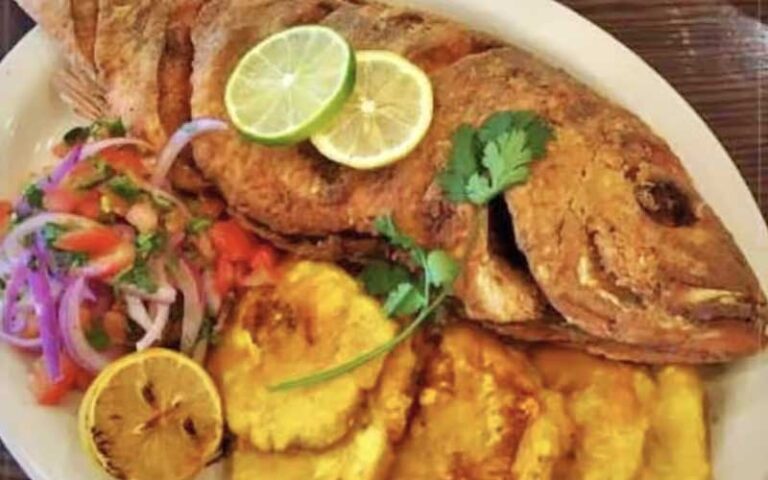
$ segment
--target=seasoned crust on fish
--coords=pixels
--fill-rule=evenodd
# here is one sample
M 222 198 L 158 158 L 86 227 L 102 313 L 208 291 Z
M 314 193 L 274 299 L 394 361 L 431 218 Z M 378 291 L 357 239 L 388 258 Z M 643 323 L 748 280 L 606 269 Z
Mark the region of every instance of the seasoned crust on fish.
M 570 424 L 565 415 L 562 399 L 557 393 L 544 391 L 537 373 L 524 354 L 505 345 L 491 335 L 469 326 L 453 326 L 445 331 L 437 352 L 429 361 L 409 433 L 397 451 L 397 458 L 391 478 L 397 480 L 471 479 L 500 480 L 549 478 L 557 458 L 567 450 Z
M 38 23 L 59 43 L 68 60 L 78 67 L 80 72 L 87 75 L 94 75 L 94 67 L 95 16 L 97 11 L 98 0 L 16 0 L 20 7 Z
M 606 101 L 560 71 L 513 47 L 501 47 L 449 22 L 419 13 L 371 3 L 344 4 L 307 1 L 297 2 L 292 16 L 270 14 L 280 10 L 280 2 L 250 3 L 251 18 L 272 18 L 274 22 L 246 21 L 242 5 L 233 11 L 210 11 L 221 25 L 197 30 L 193 104 L 194 115 L 226 116 L 221 99 L 227 75 L 245 49 L 276 29 L 301 20 L 301 12 L 326 7 L 324 23 L 338 29 L 357 47 L 394 49 L 426 67 L 435 88 L 435 120 L 425 140 L 410 156 L 389 168 L 373 172 L 352 171 L 323 160 L 306 147 L 273 149 L 251 145 L 231 133 L 213 136 L 195 143 L 196 160 L 206 175 L 214 180 L 235 210 L 278 235 L 372 235 L 373 218 L 391 212 L 400 227 L 423 244 L 444 247 L 460 257 L 469 244 L 471 228 L 483 210 L 447 202 L 434 180 L 449 155 L 452 134 L 462 122 L 477 125 L 497 110 L 533 110 L 553 124 L 556 136 L 546 157 L 535 164 L 530 182 L 505 194 L 516 236 L 505 240 L 524 252 L 532 274 L 552 305 L 574 326 L 598 342 L 614 343 L 642 361 L 685 345 L 680 355 L 690 362 L 723 361 L 757 351 L 761 343 L 760 327 L 765 319 L 765 301 L 755 278 L 727 231 L 697 194 L 683 168 L 665 144 L 632 115 Z M 492 249 L 479 249 L 469 284 L 457 289 L 470 319 L 505 323 L 535 320 L 545 307 L 527 273 L 509 275 Z M 508 308 L 498 312 L 496 308 L 515 295 L 532 304 L 527 316 Z M 242 19 L 226 32 L 220 26 L 237 20 Z M 510 293 L 491 296 L 492 288 Z
M 228 424 L 234 433 L 248 439 L 255 449 L 265 452 L 282 452 L 292 448 L 323 449 L 335 444 L 354 430 L 367 401 L 368 392 L 376 386 L 382 369 L 382 360 L 373 361 L 348 374 L 313 387 L 272 393 L 268 387 L 285 380 L 296 378 L 335 366 L 384 343 L 394 336 L 397 325 L 384 316 L 378 303 L 363 293 L 357 282 L 339 268 L 332 265 L 304 261 L 288 267 L 275 286 L 265 286 L 250 291 L 239 303 L 232 327 L 224 337 L 221 346 L 214 352 L 210 367 L 222 391 Z
M 469 244 L 475 222 L 483 222 L 483 211 L 466 205 L 456 206 L 446 201 L 433 181 L 450 149 L 449 137 L 455 127 L 451 118 L 441 118 L 439 104 L 433 131 L 414 154 L 390 168 L 369 172 L 351 170 L 328 161 L 308 144 L 277 149 L 258 146 L 243 139 L 235 132 L 209 136 L 195 141 L 195 159 L 205 174 L 215 182 L 237 215 L 250 221 L 254 229 L 283 246 L 304 254 L 324 258 L 348 258 L 381 250 L 373 236 L 372 221 L 381 214 L 392 213 L 400 227 L 423 244 L 447 249 L 461 257 Z M 270 33 L 302 21 L 315 21 L 336 29 L 358 48 L 388 48 L 406 55 L 433 74 L 436 88 L 441 89 L 440 76 L 453 63 L 464 56 L 493 47 L 494 43 L 484 36 L 461 29 L 446 21 L 435 21 L 405 9 L 372 4 L 303 0 L 287 7 L 285 2 L 213 2 L 204 8 L 193 34 L 196 51 L 193 85 L 192 109 L 195 116 L 226 117 L 223 95 L 227 76 L 245 51 Z M 466 292 L 468 308 L 487 315 L 484 319 L 502 322 L 535 320 L 545 304 L 527 272 L 514 270 L 488 250 L 487 243 L 482 241 L 473 247 L 472 268 L 483 276 L 467 275 L 458 291 Z M 495 281 L 496 291 L 522 301 L 488 303 L 492 298 L 480 294 L 483 286 L 477 283 Z M 292 238 L 320 238 L 317 242 L 292 240 Z

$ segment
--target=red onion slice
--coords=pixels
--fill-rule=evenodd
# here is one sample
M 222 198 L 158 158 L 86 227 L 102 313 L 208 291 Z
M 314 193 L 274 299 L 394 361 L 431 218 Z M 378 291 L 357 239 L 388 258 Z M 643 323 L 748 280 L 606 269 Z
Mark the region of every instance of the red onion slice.
M 178 155 L 194 138 L 205 133 L 228 130 L 228 127 L 226 123 L 220 120 L 209 118 L 199 118 L 185 124 L 180 127 L 174 134 L 158 157 L 158 161 L 152 177 L 152 184 L 158 186 L 164 181 L 166 176 Z
M 181 348 L 182 352 L 189 355 L 192 353 L 197 342 L 204 318 L 204 307 L 200 289 L 194 272 L 190 266 L 183 260 L 180 260 L 178 268 L 173 271 L 175 283 L 182 293 L 184 301 L 184 315 L 182 323 Z
M 77 364 L 93 373 L 98 373 L 109 364 L 111 358 L 91 347 L 83 331 L 80 316 L 80 308 L 88 291 L 85 277 L 79 277 L 67 287 L 62 296 L 59 307 L 59 321 L 65 349 L 70 356 Z
M 145 335 L 136 345 L 137 350 L 140 351 L 144 350 L 148 348 L 161 338 L 169 319 L 170 309 L 170 304 L 157 304 L 158 306 L 151 328 L 147 331 Z
M 85 217 L 70 214 L 58 213 L 41 213 L 25 220 L 10 231 L 3 241 L 2 248 L 7 258 L 12 259 L 17 258 L 23 254 L 27 249 L 22 242 L 27 236 L 40 230 L 49 223 L 67 226 L 75 226 L 81 228 L 93 228 L 102 226 L 99 223 Z
M 152 146 L 146 142 L 135 138 L 111 138 L 87 144 L 83 147 L 81 154 L 82 158 L 86 159 L 98 154 L 102 151 L 108 148 L 128 146 L 136 146 L 149 151 L 153 150 Z
M 52 297 L 47 273 L 41 269 L 36 271 L 30 270 L 29 281 L 30 287 L 35 304 L 35 308 L 39 322 L 40 336 L 42 342 L 43 356 L 46 368 L 51 379 L 58 381 L 62 376 L 60 365 L 60 348 L 57 324 L 55 299 Z
M 124 298 L 127 308 L 127 312 L 130 318 L 144 330 L 149 331 L 152 327 L 152 323 L 153 321 L 148 312 L 144 304 L 140 298 L 133 295 L 125 295 Z
M 57 166 L 50 175 L 44 178 L 38 185 L 44 192 L 47 192 L 58 185 L 84 157 L 82 155 L 83 147 L 82 145 L 78 145 L 73 148 L 70 151 Z

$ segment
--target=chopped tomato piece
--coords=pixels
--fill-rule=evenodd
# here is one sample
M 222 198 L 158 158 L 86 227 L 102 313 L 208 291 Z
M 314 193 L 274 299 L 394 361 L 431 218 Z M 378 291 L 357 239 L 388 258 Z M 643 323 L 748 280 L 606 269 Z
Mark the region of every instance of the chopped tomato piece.
M 100 196 L 99 192 L 95 190 L 92 190 L 85 193 L 81 196 L 75 209 L 75 213 L 93 219 L 98 219 L 101 215 L 101 211 Z
M 90 255 L 101 255 L 112 251 L 120 245 L 122 241 L 121 236 L 112 229 L 105 227 L 96 227 L 87 229 L 77 230 L 65 233 L 57 240 L 55 246 L 63 251 L 86 253 Z
M 234 220 L 216 222 L 210 230 L 210 234 L 215 248 L 220 256 L 233 261 L 248 261 L 251 257 L 255 247 L 255 243 L 249 233 L 245 230 Z
M 62 213 L 71 213 L 75 212 L 80 200 L 79 196 L 71 190 L 61 187 L 57 187 L 49 190 L 45 195 L 43 199 L 43 204 L 45 209 L 51 212 Z
M 0 201 L 0 233 L 4 232 L 8 226 L 13 211 L 13 207 L 11 203 L 7 201 Z
M 60 362 L 61 373 L 61 377 L 58 381 L 54 381 L 48 374 L 46 367 L 42 358 L 38 359 L 33 365 L 29 378 L 30 382 L 30 388 L 35 396 L 39 404 L 44 405 L 55 405 L 61 402 L 64 397 L 74 386 L 78 368 L 67 355 L 62 354 Z
M 274 271 L 277 263 L 276 252 L 274 248 L 267 244 L 259 244 L 254 249 L 249 264 L 252 269 L 255 270 L 263 269 L 270 273 Z
M 235 277 L 236 273 L 234 264 L 221 256 L 217 260 L 214 278 L 214 285 L 218 293 L 223 296 L 227 294 L 232 289 L 235 284 Z
M 103 318 L 103 326 L 104 330 L 109 337 L 112 344 L 117 345 L 124 344 L 127 339 L 127 330 L 128 326 L 126 317 L 123 313 L 115 311 L 108 311 Z
M 96 271 L 99 278 L 106 279 L 110 278 L 117 274 L 122 272 L 129 268 L 134 263 L 136 252 L 134 246 L 126 242 L 121 242 L 117 248 L 107 255 L 104 255 L 91 261 L 85 268 Z
M 74 383 L 74 388 L 82 392 L 86 391 L 95 378 L 94 375 L 82 368 L 78 368 L 75 374 Z
M 101 152 L 101 156 L 103 157 L 107 164 L 117 171 L 123 173 L 132 173 L 140 177 L 146 176 L 147 171 L 140 154 L 135 148 L 129 147 L 117 147 L 105 149 Z

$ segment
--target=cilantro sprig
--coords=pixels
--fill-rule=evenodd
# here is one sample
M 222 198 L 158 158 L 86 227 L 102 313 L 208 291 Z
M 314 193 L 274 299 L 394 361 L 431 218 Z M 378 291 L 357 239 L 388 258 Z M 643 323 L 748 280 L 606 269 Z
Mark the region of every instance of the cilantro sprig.
M 553 134 L 548 124 L 541 118 L 529 111 L 504 111 L 490 116 L 478 130 L 468 124 L 460 125 L 453 137 L 453 146 L 446 169 L 440 174 L 438 180 L 447 198 L 454 202 L 469 202 L 479 205 L 485 204 L 513 185 L 524 183 L 529 178 L 531 162 L 544 156 L 547 145 Z
M 389 341 L 338 366 L 303 377 L 286 381 L 270 387 L 270 391 L 282 391 L 316 385 L 344 375 L 392 351 L 411 336 L 431 318 L 433 314 L 452 292 L 452 286 L 460 271 L 460 266 L 447 252 L 440 250 L 427 250 L 421 247 L 412 239 L 399 230 L 389 215 L 376 220 L 375 228 L 393 246 L 407 252 L 416 266 L 416 272 L 411 271 L 403 266 L 393 263 L 382 261 L 373 262 L 364 269 L 359 278 L 369 294 L 385 299 L 382 308 L 387 315 L 394 318 L 414 316 L 412 322 Z

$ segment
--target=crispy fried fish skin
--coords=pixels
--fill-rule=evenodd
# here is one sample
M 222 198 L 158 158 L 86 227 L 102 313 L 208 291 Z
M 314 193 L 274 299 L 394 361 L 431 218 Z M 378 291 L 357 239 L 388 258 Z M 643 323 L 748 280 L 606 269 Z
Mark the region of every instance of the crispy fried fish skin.
M 282 480 L 383 480 L 388 478 L 394 458 L 394 446 L 404 435 L 409 411 L 415 395 L 415 383 L 421 358 L 414 349 L 413 342 L 408 342 L 394 351 L 385 361 L 377 386 L 370 394 L 368 405 L 360 415 L 359 424 L 339 442 L 326 450 L 318 451 L 297 450 L 281 453 L 266 453 L 257 451 L 245 441 L 240 442 L 234 454 L 232 464 L 232 479 L 237 480 L 247 480 L 270 477 Z M 307 423 L 312 422 L 314 418 L 307 418 Z
M 562 400 L 556 392 L 544 392 L 534 369 L 523 354 L 503 344 L 489 334 L 468 326 L 456 326 L 445 331 L 437 353 L 429 361 L 418 404 L 408 435 L 397 451 L 397 458 L 391 478 L 395 480 L 450 480 L 457 479 L 499 480 L 547 478 L 559 455 L 566 450 L 569 424 L 564 414 Z
M 390 168 L 372 172 L 363 172 L 341 167 L 327 160 L 308 144 L 278 149 L 259 146 L 244 140 L 235 132 L 201 138 L 195 142 L 195 159 L 207 177 L 212 178 L 239 217 L 251 220 L 255 228 L 290 249 L 321 258 L 348 258 L 356 253 L 376 251 L 370 240 L 373 236 L 373 219 L 391 212 L 400 227 L 424 244 L 446 248 L 459 256 L 467 246 L 475 223 L 482 222 L 482 210 L 467 205 L 457 206 L 445 200 L 434 180 L 450 148 L 450 137 L 456 125 L 454 116 L 441 119 L 439 104 L 435 124 L 428 138 L 413 155 Z M 205 7 L 193 32 L 193 39 L 196 49 L 193 80 L 192 112 L 196 116 L 226 117 L 223 94 L 227 77 L 243 53 L 266 36 L 289 25 L 309 21 L 319 22 L 340 32 L 357 48 L 382 48 L 402 53 L 438 77 L 459 58 L 495 46 L 489 38 L 406 9 L 373 4 L 308 0 L 294 2 L 213 2 Z M 483 274 L 466 276 L 461 288 L 472 310 L 487 319 L 499 322 L 535 320 L 545 301 L 527 273 L 514 271 L 488 250 L 487 243 L 479 243 L 472 257 L 473 269 Z M 499 295 L 521 299 L 486 305 L 495 299 L 480 295 L 482 281 L 492 283 Z M 432 77 L 439 94 L 451 87 Z M 323 238 L 327 241 L 293 242 L 294 237 Z
M 98 0 L 15 0 L 18 4 L 58 42 L 69 61 L 78 67 L 80 72 L 84 74 L 94 74 L 94 47 L 96 32 L 96 17 L 98 10 Z
M 232 325 L 211 357 L 210 368 L 221 389 L 228 424 L 235 434 L 249 440 L 253 447 L 262 452 L 281 452 L 293 448 L 303 448 L 313 450 L 329 448 L 353 431 L 366 402 L 367 393 L 376 386 L 382 369 L 382 360 L 373 361 L 346 375 L 313 387 L 272 393 L 267 387 L 282 381 L 302 376 L 337 365 L 384 343 L 394 336 L 397 325 L 384 316 L 378 303 L 363 293 L 357 282 L 342 270 L 332 265 L 309 262 L 299 262 L 287 268 L 277 285 L 253 289 L 239 303 Z
M 448 158 L 453 131 L 462 123 L 478 124 L 498 110 L 533 110 L 554 125 L 555 137 L 545 158 L 535 163 L 529 183 L 506 192 L 506 202 L 514 221 L 514 240 L 526 257 L 534 277 L 549 301 L 569 323 L 605 347 L 600 352 L 611 356 L 614 349 L 638 361 L 659 359 L 658 352 L 681 350 L 680 356 L 690 363 L 724 361 L 759 351 L 763 335 L 760 329 L 766 318 L 765 300 L 752 272 L 727 231 L 696 192 L 689 177 L 668 146 L 637 119 L 558 70 L 513 47 L 499 45 L 454 24 L 419 12 L 371 3 L 300 0 L 286 9 L 284 2 L 227 2 L 209 5 L 194 32 L 196 51 L 192 106 L 193 115 L 225 117 L 222 95 L 226 78 L 242 53 L 268 34 L 293 23 L 320 22 L 337 29 L 357 47 L 391 49 L 409 57 L 427 69 L 434 86 L 436 102 L 435 120 L 425 140 L 409 157 L 391 167 L 373 172 L 354 171 L 331 164 L 307 146 L 271 149 L 247 143 L 234 133 L 211 136 L 195 143 L 198 166 L 215 182 L 235 210 L 278 235 L 338 236 L 373 235 L 371 223 L 378 216 L 389 212 L 406 232 L 424 244 L 446 248 L 459 255 L 467 248 L 473 225 L 482 215 L 483 209 L 448 203 L 434 180 Z M 497 324 L 536 320 L 546 304 L 528 274 L 513 272 L 491 248 L 483 246 L 473 257 L 472 271 L 457 291 L 470 318 Z M 521 298 L 514 302 L 498 301 L 505 298 Z
M 166 28 L 171 16 L 171 1 L 139 0 L 128 2 L 117 0 L 100 0 L 95 48 L 95 63 L 100 77 L 106 86 L 108 103 L 114 115 L 122 118 L 134 133 L 147 139 L 150 143 L 159 147 L 165 143 L 167 136 L 161 121 L 159 111 L 160 91 L 159 80 L 159 69 L 165 46 Z

